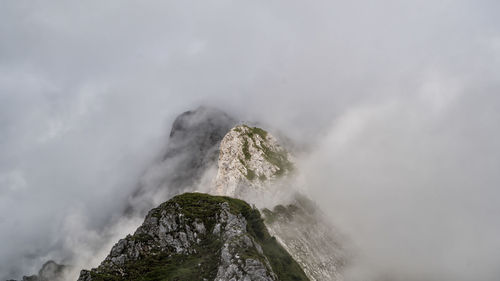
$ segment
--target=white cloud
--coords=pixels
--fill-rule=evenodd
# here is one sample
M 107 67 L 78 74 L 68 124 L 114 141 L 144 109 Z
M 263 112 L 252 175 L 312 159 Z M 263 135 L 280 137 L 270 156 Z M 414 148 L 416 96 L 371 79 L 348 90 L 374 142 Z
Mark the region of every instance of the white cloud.
M 471 271 L 460 259 L 479 248 L 487 252 L 488 243 L 469 249 L 478 228 L 489 235 L 480 240 L 495 243 L 496 224 L 482 215 L 496 212 L 494 190 L 500 181 L 496 175 L 500 165 L 496 159 L 500 133 L 498 128 L 500 100 L 496 94 L 500 87 L 498 49 L 499 27 L 499 1 L 318 1 L 306 4 L 294 1 L 210 2 L 183 1 L 179 2 L 86 1 L 78 3 L 27 1 L 6 1 L 0 12 L 0 171 L 2 178 L 0 205 L 0 241 L 9 241 L 0 254 L 0 278 L 17 278 L 38 268 L 48 254 L 71 259 L 73 243 L 65 243 L 70 227 L 57 232 L 71 207 L 79 204 L 88 223 L 84 229 L 90 237 L 107 225 L 145 168 L 163 147 L 169 127 L 175 116 L 202 103 L 220 108 L 244 120 L 260 121 L 267 126 L 277 128 L 301 142 L 319 144 L 317 174 L 310 184 L 320 186 L 332 176 L 334 180 L 331 189 L 315 189 L 338 207 L 332 213 L 361 224 L 360 240 L 367 241 L 363 231 L 374 230 L 380 248 L 388 245 L 393 221 L 400 223 L 400 216 L 384 217 L 382 213 L 401 212 L 413 217 L 416 206 L 427 206 L 423 219 L 435 208 L 448 225 L 464 233 L 448 249 L 458 257 L 438 264 L 444 271 L 468 277 Z M 491 254 L 475 255 L 487 268 L 475 280 L 487 280 L 497 259 Z M 438 227 L 436 233 L 424 232 L 432 242 L 450 231 Z M 405 267 L 411 257 L 400 258 L 401 271 L 414 272 L 415 267 Z M 396 204 L 386 204 L 377 189 L 386 191 Z M 462 203 L 473 207 L 470 212 L 453 212 Z M 377 200 L 381 207 L 372 212 L 361 207 L 361 201 L 374 208 Z M 437 206 L 440 201 L 450 201 L 450 212 Z M 396 251 L 389 251 L 383 260 L 389 264 Z M 367 223 L 362 217 L 366 213 L 375 223 Z M 419 183 L 430 187 L 422 190 L 414 187 Z M 366 191 L 374 200 L 363 199 Z M 414 223 L 429 227 L 418 218 Z M 366 253 L 379 253 L 369 246 Z M 431 254 L 439 251 L 423 246 Z M 387 228 L 375 227 L 378 220 Z
M 0 193 L 2 193 L 2 191 L 18 191 L 23 189 L 26 188 L 28 183 L 23 175 L 22 171 L 16 170 L 1 174 L 0 175 Z

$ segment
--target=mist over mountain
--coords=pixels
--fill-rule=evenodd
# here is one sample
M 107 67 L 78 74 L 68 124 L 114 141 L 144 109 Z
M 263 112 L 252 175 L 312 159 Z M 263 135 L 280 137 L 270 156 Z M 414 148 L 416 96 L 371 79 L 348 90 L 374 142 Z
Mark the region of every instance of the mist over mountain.
M 136 205 L 142 206 L 148 201 L 147 194 L 155 193 L 154 200 L 167 201 L 149 211 L 144 221 L 133 234 L 119 240 L 98 267 L 80 271 L 79 281 L 118 280 L 261 280 L 343 280 L 342 272 L 349 255 L 343 249 L 348 247 L 338 231 L 323 216 L 320 209 L 293 183 L 296 174 L 292 151 L 288 151 L 272 134 L 261 128 L 241 124 L 229 129 L 225 127 L 228 121 L 234 121 L 221 111 L 201 106 L 196 110 L 183 113 L 174 122 L 168 143 L 180 142 L 179 135 L 186 138 L 185 145 L 169 145 L 160 165 L 163 180 L 155 184 L 144 185 L 133 193 L 137 203 L 131 202 L 129 209 L 137 209 Z M 181 161 L 172 155 L 183 155 Z M 76 279 L 68 274 L 65 279 Z M 225 196 L 219 197 L 199 192 Z M 202 161 L 198 159 L 211 159 L 211 161 Z M 186 191 L 198 192 L 179 194 Z
M 202 105 L 219 109 L 232 118 L 218 120 L 225 129 L 240 123 L 257 122 L 270 132 L 280 131 L 301 148 L 295 156 L 296 169 L 301 172 L 293 183 L 317 203 L 329 221 L 349 237 L 356 257 L 346 269 L 345 280 L 498 280 L 500 257 L 499 190 L 500 144 L 500 97 L 496 94 L 500 86 L 500 35 L 499 4 L 495 1 L 319 1 L 305 5 L 292 1 L 237 3 L 226 1 L 199 3 L 193 1 L 149 3 L 87 1 L 78 3 L 20 1 L 3 1 L 0 14 L 0 281 L 37 273 L 48 260 L 90 269 L 99 265 L 119 239 L 135 231 L 144 219 L 145 212 L 178 192 L 192 190 L 193 181 L 179 189 L 164 186 L 186 179 L 181 174 L 170 177 L 164 159 L 178 159 L 175 168 L 193 164 L 201 168 L 212 161 L 212 156 L 198 158 L 166 153 L 169 147 L 198 146 L 190 141 L 167 142 L 177 115 Z M 218 171 L 212 168 L 196 175 L 196 183 L 203 183 Z M 215 144 L 222 133 L 215 131 L 209 142 Z
M 200 107 L 195 110 L 185 112 L 178 116 L 173 123 L 165 150 L 162 157 L 148 169 L 142 177 L 138 187 L 129 198 L 128 212 L 137 212 L 142 215 L 166 200 L 179 193 L 197 190 L 202 180 L 210 181 L 210 172 L 215 173 L 219 152 L 219 144 L 226 133 L 236 124 L 236 120 L 218 109 L 206 107 Z

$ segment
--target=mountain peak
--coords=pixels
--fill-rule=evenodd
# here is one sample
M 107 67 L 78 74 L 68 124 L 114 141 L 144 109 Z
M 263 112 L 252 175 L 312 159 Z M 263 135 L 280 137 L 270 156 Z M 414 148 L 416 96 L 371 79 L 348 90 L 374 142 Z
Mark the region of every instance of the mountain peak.
M 219 153 L 219 144 L 228 131 L 236 125 L 236 120 L 221 110 L 211 107 L 201 106 L 194 110 L 185 111 L 176 117 L 171 129 L 167 144 L 160 160 L 149 168 L 143 176 L 147 184 L 140 184 L 131 196 L 126 209 L 127 213 L 138 212 L 143 215 L 153 207 L 177 194 L 187 191 L 192 191 L 207 170 L 216 165 Z
M 144 222 L 134 233 L 119 241 L 99 267 L 90 271 L 82 270 L 78 281 L 130 280 L 215 280 L 219 281 L 238 280 L 260 280 L 264 281 L 283 280 L 308 280 L 301 268 L 276 240 L 270 236 L 258 210 L 253 208 L 242 200 L 199 193 L 186 193 L 176 196 L 150 211 L 146 217 Z
M 276 138 L 266 131 L 257 127 L 252 127 L 245 125 L 238 125 L 230 130 L 224 137 L 221 142 L 219 151 L 218 172 L 215 181 L 215 193 L 221 195 L 241 197 L 248 189 L 255 190 L 265 189 L 268 184 L 274 180 L 291 172 L 294 166 L 291 156 L 288 151 L 281 146 Z
M 342 279 L 339 273 L 343 265 L 343 255 L 334 231 L 324 219 L 321 213 L 309 199 L 298 194 L 294 186 L 289 186 L 288 176 L 294 171 L 294 158 L 275 137 L 263 129 L 242 124 L 234 127 L 236 121 L 224 113 L 210 108 L 201 107 L 195 110 L 182 113 L 174 122 L 167 147 L 159 166 L 161 172 L 157 184 L 141 186 L 133 197 L 132 206 L 150 210 L 143 223 L 134 233 L 117 242 L 104 261 L 95 269 L 81 271 L 79 281 L 145 280 L 213 280 L 218 281 L 241 280 L 312 280 L 321 281 Z M 151 210 L 150 195 L 160 202 L 172 198 Z M 241 200 L 270 208 L 263 210 L 263 218 L 258 209 Z M 186 193 L 172 197 L 186 191 L 208 191 L 214 195 L 199 193 Z M 202 175 L 212 179 L 200 181 Z M 288 178 L 282 183 L 281 178 Z

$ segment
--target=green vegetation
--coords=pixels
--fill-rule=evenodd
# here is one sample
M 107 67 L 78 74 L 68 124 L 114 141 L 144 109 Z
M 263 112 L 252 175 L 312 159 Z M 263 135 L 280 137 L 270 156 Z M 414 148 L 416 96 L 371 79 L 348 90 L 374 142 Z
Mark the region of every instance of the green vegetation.
M 204 239 L 197 247 L 197 254 L 187 255 L 178 254 L 170 255 L 167 253 L 158 253 L 154 255 L 149 255 L 141 258 L 135 261 L 131 261 L 125 264 L 124 269 L 126 278 L 122 277 L 121 272 L 113 271 L 102 273 L 91 272 L 92 280 L 101 281 L 114 281 L 125 280 L 150 281 L 173 280 L 203 280 L 203 278 L 214 279 L 217 271 L 217 263 L 213 258 L 214 250 L 220 252 L 221 242 L 215 237 Z
M 256 209 L 251 209 L 251 213 L 245 216 L 251 229 L 247 229 L 262 247 L 264 254 L 268 259 L 274 272 L 278 277 L 278 279 L 283 281 L 294 280 L 309 280 L 303 271 L 297 263 L 281 245 L 277 242 L 275 238 L 270 236 L 266 228 L 258 210 Z
M 240 158 L 238 158 L 240 162 L 245 168 L 246 169 L 246 173 L 244 173 L 243 169 L 240 169 L 240 172 L 245 175 L 245 176 L 249 181 L 253 181 L 256 177 L 256 173 L 251 169 L 250 169 L 244 161 Z
M 251 155 L 249 151 L 249 143 L 248 139 L 249 137 L 255 144 L 255 140 L 254 135 L 259 135 L 262 139 L 266 139 L 268 133 L 264 130 L 260 128 L 254 127 L 250 127 L 246 125 L 240 125 L 242 126 L 235 127 L 234 130 L 239 133 L 243 132 L 242 128 L 246 128 L 247 129 L 243 136 L 247 136 L 248 138 L 244 137 L 243 138 L 243 145 L 242 150 L 246 160 L 250 160 L 251 159 Z
M 265 140 L 267 138 L 268 132 L 260 128 L 256 127 L 251 127 L 247 125 L 240 125 L 236 127 L 233 130 L 239 133 L 243 133 L 243 128 L 247 129 L 245 133 L 245 134 L 253 140 L 254 140 L 254 135 L 258 135 L 263 139 Z
M 273 270 L 281 281 L 296 280 L 308 280 L 301 268 L 293 259 L 278 243 L 275 238 L 270 236 L 264 224 L 259 211 L 241 200 L 228 197 L 215 196 L 199 193 L 184 193 L 166 202 L 151 211 L 147 216 L 160 216 L 163 211 L 172 211 L 181 212 L 188 222 L 202 221 L 207 229 L 206 234 L 201 237 L 201 244 L 192 246 L 197 250 L 195 254 L 184 255 L 160 252 L 154 252 L 135 261 L 130 261 L 123 266 L 124 277 L 120 272 L 109 270 L 101 273 L 91 272 L 93 280 L 100 281 L 134 280 L 147 281 L 178 280 L 213 280 L 216 275 L 222 242 L 220 236 L 212 234 L 215 223 L 215 219 L 221 208 L 221 203 L 228 202 L 231 213 L 243 215 L 247 221 L 247 231 L 262 247 L 264 254 L 268 259 Z M 242 250 L 242 257 L 249 258 L 264 259 L 261 255 L 254 250 Z M 147 236 L 141 235 L 132 235 L 132 239 L 146 243 Z
M 248 180 L 253 181 L 256 177 L 256 173 L 251 169 L 247 168 L 247 174 L 245 176 Z
M 251 155 L 249 151 L 249 144 L 247 138 L 244 138 L 243 147 L 242 146 L 242 151 L 246 160 L 250 160 L 251 159 Z
M 286 206 L 280 205 L 275 206 L 272 211 L 266 208 L 265 207 L 262 211 L 266 223 L 271 224 L 278 220 L 286 220 L 290 221 L 297 216 L 311 216 L 316 212 L 317 208 L 313 201 L 306 197 L 300 194 L 294 194 L 295 202 Z
M 240 158 L 238 158 L 238 159 L 242 165 L 246 167 L 246 163 Z
M 283 174 L 287 171 L 292 171 L 294 167 L 292 162 L 288 160 L 288 153 L 283 149 L 279 151 L 275 151 L 268 148 L 265 144 L 261 144 L 262 149 L 264 154 L 264 158 L 270 163 L 278 167 L 280 169 L 276 171 L 275 175 L 279 177 L 280 176 L 285 175 Z
M 246 125 L 244 125 L 242 126 L 248 129 L 247 135 L 252 139 L 254 139 L 254 135 L 258 135 L 263 139 L 265 140 L 267 137 L 268 132 L 260 128 L 256 127 L 250 127 Z
M 262 210 L 263 215 L 264 213 L 265 222 L 268 223 L 272 224 L 274 222 L 278 219 L 282 218 L 288 220 L 292 220 L 297 213 L 302 212 L 304 211 L 298 207 L 298 206 L 294 204 L 290 204 L 286 206 L 286 207 L 282 205 L 276 205 L 272 211 L 266 208 Z
M 144 233 L 140 233 L 132 236 L 129 235 L 130 239 L 137 242 L 146 242 L 153 238 L 148 234 Z
M 268 178 L 263 174 L 260 174 L 262 175 L 259 175 L 259 179 L 260 181 L 264 181 Z
M 268 147 L 262 141 L 259 146 L 262 150 L 264 158 L 270 163 L 278 167 L 278 169 L 275 174 L 275 176 L 279 177 L 283 175 L 288 171 L 292 171 L 294 169 L 293 164 L 288 158 L 288 154 L 285 149 L 281 149 L 278 151 L 273 150 Z M 260 128 L 256 127 L 250 127 L 246 125 L 242 125 L 235 128 L 234 130 L 240 133 L 243 133 L 242 127 L 247 129 L 242 136 L 243 136 L 243 144 L 242 151 L 246 161 L 251 159 L 251 154 L 249 150 L 249 138 L 255 143 L 255 135 L 259 135 L 262 139 L 267 140 L 268 132 Z M 245 176 L 250 180 L 252 180 L 255 178 L 251 172 Z M 247 166 L 244 161 L 240 158 L 240 162 L 249 170 Z M 266 179 L 264 175 L 264 177 L 258 176 L 261 181 Z
M 309 214 L 314 214 L 318 208 L 317 207 L 314 202 L 305 196 L 301 194 L 296 194 L 295 197 L 296 202 L 299 207 L 303 209 Z

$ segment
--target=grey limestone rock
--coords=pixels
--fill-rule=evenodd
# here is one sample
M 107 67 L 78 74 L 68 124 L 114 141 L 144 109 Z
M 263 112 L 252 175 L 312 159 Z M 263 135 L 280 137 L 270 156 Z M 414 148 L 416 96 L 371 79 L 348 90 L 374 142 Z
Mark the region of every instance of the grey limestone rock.
M 158 278 L 152 280 L 195 280 L 244 281 L 257 280 L 261 281 L 288 280 L 279 276 L 291 276 L 297 280 L 309 280 L 298 265 L 267 231 L 258 211 L 241 200 L 198 193 L 187 193 L 175 197 L 149 212 L 142 224 L 133 235 L 129 235 L 114 245 L 109 254 L 99 266 L 91 270 L 82 270 L 78 281 L 123 280 L 141 280 L 145 277 Z M 285 272 L 284 267 L 290 267 L 290 272 Z M 282 257 L 286 260 L 287 264 L 283 264 Z M 267 247 L 272 250 L 266 251 Z

